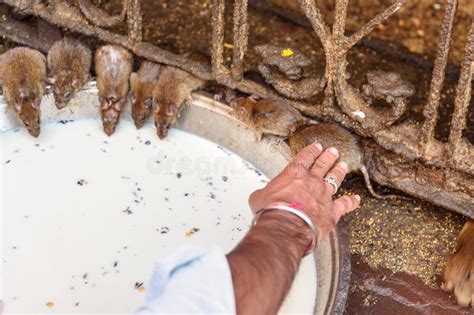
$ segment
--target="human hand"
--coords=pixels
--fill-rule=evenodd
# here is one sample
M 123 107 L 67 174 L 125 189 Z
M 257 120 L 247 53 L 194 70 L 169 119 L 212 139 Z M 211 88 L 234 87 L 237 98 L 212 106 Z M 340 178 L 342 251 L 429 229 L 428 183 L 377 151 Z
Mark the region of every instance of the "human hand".
M 326 177 L 334 177 L 339 188 L 347 172 L 347 164 L 343 161 L 334 165 L 339 155 L 337 149 L 331 148 L 324 151 L 319 142 L 308 146 L 300 152 L 288 166 L 262 189 L 256 191 L 250 195 L 249 202 L 251 209 L 255 212 L 272 204 L 280 202 L 298 205 L 300 209 L 309 216 L 317 228 L 318 232 L 318 242 L 324 239 L 334 228 L 343 215 L 356 209 L 360 203 L 360 196 L 356 195 L 352 196 L 345 195 L 333 200 L 334 186 L 322 180 Z M 295 216 L 295 220 L 301 220 Z

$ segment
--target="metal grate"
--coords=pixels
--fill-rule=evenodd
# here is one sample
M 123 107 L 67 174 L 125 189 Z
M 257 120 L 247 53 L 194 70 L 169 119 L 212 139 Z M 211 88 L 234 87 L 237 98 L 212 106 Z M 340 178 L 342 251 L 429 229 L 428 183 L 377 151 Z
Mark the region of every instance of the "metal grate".
M 114 17 L 97 8 L 88 0 L 76 0 L 76 6 L 61 0 L 1 0 L 1 2 L 14 7 L 23 13 L 36 16 L 48 22 L 107 42 L 124 46 L 138 56 L 157 62 L 179 67 L 205 80 L 214 80 L 221 84 L 240 91 L 287 102 L 308 116 L 338 122 L 362 136 L 373 139 L 365 147 L 373 155 L 368 167 L 376 180 L 474 218 L 474 146 L 463 136 L 471 95 L 472 77 L 474 66 L 474 18 L 471 25 L 457 85 L 449 139 L 446 144 L 434 138 L 435 128 L 439 119 L 438 112 L 451 43 L 453 26 L 458 4 L 458 0 L 446 0 L 443 19 L 429 93 L 423 113 L 424 121 L 421 126 L 399 120 L 407 106 L 402 101 L 397 108 L 375 111 L 363 98 L 359 91 L 347 82 L 347 52 L 375 28 L 389 18 L 407 4 L 409 0 L 397 0 L 350 36 L 345 35 L 348 0 L 336 0 L 334 24 L 329 27 L 314 0 L 298 0 L 300 7 L 322 44 L 326 59 L 326 67 L 323 78 L 323 101 L 315 104 L 294 99 L 304 99 L 296 94 L 294 98 L 288 99 L 274 90 L 250 80 L 244 79 L 245 55 L 248 47 L 249 25 L 247 20 L 248 10 L 248 0 L 233 0 L 233 55 L 231 67 L 227 67 L 224 62 L 224 37 L 226 4 L 226 0 L 212 0 L 212 67 L 169 52 L 149 43 L 142 42 L 142 22 L 139 0 L 122 0 L 123 12 Z M 23 44 L 29 44 L 18 32 L 25 30 L 21 23 L 6 14 L 0 24 L 0 30 L 3 35 Z M 124 21 L 127 22 L 128 36 L 113 33 L 109 28 Z

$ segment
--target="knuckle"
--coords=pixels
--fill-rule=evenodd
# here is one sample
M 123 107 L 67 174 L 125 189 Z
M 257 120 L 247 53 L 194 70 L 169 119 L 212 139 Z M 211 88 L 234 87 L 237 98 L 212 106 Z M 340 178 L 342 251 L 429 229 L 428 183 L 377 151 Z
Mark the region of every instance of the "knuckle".
M 355 204 L 354 199 L 352 197 L 348 197 L 350 198 L 347 198 L 347 206 L 346 210 L 352 210 L 354 208 Z
M 318 157 L 319 152 L 317 148 L 315 147 L 317 146 L 311 145 L 309 146 L 308 147 L 307 152 L 312 156 L 310 157 L 316 158 L 317 155 Z
M 335 167 L 333 171 L 335 176 L 337 179 L 341 180 L 345 177 L 345 173 L 343 169 L 339 167 Z
M 292 167 L 292 173 L 296 175 L 303 175 L 307 173 L 307 170 L 305 166 L 301 163 L 295 162 L 293 166 Z
M 296 160 L 289 163 L 287 168 L 289 172 L 291 172 L 299 168 L 300 162 L 299 162 Z
M 319 169 L 327 169 L 329 166 L 326 162 L 320 159 L 319 159 L 315 161 L 314 166 Z
M 341 203 L 345 210 L 350 209 L 351 203 L 351 199 L 346 196 L 339 198 L 340 202 Z
M 259 190 L 261 189 L 257 190 L 250 194 L 249 199 L 249 203 L 251 203 L 255 202 L 255 201 L 258 197 L 258 195 L 261 190 Z

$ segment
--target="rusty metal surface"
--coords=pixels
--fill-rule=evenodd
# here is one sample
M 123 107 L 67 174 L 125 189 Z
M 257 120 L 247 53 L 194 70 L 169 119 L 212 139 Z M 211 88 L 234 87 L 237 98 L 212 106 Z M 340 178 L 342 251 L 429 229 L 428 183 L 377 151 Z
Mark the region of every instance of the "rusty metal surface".
M 474 189 L 472 181 L 474 174 L 474 151 L 472 143 L 462 134 L 468 126 L 466 120 L 471 94 L 474 47 L 474 21 L 471 28 L 466 45 L 456 92 L 449 142 L 442 142 L 435 138 L 434 129 L 439 119 L 440 96 L 443 86 L 453 29 L 452 25 L 458 8 L 458 0 L 447 0 L 443 6 L 444 14 L 429 94 L 424 107 L 424 121 L 421 125 L 402 120 L 406 105 L 402 103 L 390 104 L 391 108 L 375 109 L 356 87 L 350 85 L 347 70 L 347 55 L 353 46 L 362 40 L 376 27 L 388 19 L 407 4 L 408 0 L 397 0 L 350 35 L 346 36 L 346 17 L 349 0 L 336 0 L 334 25 L 328 25 L 315 0 L 298 0 L 299 8 L 306 17 L 323 46 L 326 62 L 326 68 L 320 80 L 325 84 L 320 94 L 322 101 L 298 101 L 298 91 L 292 99 L 288 99 L 274 89 L 243 77 L 249 30 L 247 20 L 248 0 L 238 0 L 234 2 L 232 22 L 225 19 L 226 0 L 212 0 L 212 72 L 206 65 L 169 52 L 149 43 L 141 42 L 142 22 L 140 12 L 140 1 L 128 0 L 123 2 L 126 9 L 128 35 L 117 34 L 108 28 L 98 26 L 91 15 L 72 3 L 56 0 L 43 1 L 29 0 L 1 0 L 6 4 L 25 14 L 33 15 L 58 26 L 111 43 L 124 46 L 137 55 L 156 62 L 177 66 L 205 80 L 214 80 L 221 84 L 240 91 L 286 102 L 310 117 L 338 122 L 360 135 L 373 140 L 378 146 L 368 151 L 373 154 L 371 172 L 375 180 L 474 218 Z M 224 57 L 225 27 L 229 23 L 233 23 L 233 58 L 231 68 L 227 67 Z M 0 23 L 1 34 L 25 44 L 18 33 L 13 34 Z M 21 27 L 9 18 L 10 23 L 23 32 L 32 31 Z M 399 169 L 410 169 L 405 174 Z

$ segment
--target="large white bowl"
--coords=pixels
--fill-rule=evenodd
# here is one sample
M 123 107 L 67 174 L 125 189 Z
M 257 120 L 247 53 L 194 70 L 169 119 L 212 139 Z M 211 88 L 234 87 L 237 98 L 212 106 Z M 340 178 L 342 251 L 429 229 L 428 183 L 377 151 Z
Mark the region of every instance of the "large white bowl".
M 155 260 L 183 244 L 216 245 L 228 252 L 248 230 L 251 214 L 246 204 L 248 193 L 261 187 L 287 164 L 290 149 L 283 143 L 268 137 L 257 143 L 252 132 L 230 115 L 230 108 L 202 94 L 193 94 L 188 108 L 183 111 L 177 127 L 183 131 L 173 130 L 165 141 L 158 140 L 151 122 L 138 131 L 133 128 L 128 108 L 114 136 L 109 138 L 102 133 L 98 112 L 97 91 L 93 82 L 63 110 L 56 109 L 51 95 L 46 95 L 41 103 L 43 128 L 39 139 L 30 138 L 0 98 L 0 115 L 2 179 L 2 291 L 0 295 L 6 305 L 6 312 L 36 313 L 40 312 L 79 313 L 108 312 L 129 312 L 143 300 L 143 295 L 133 287 L 135 282 L 145 282 Z M 304 259 L 290 293 L 281 309 L 282 313 L 341 313 L 344 309 L 350 270 L 345 234 L 342 229 L 318 246 L 315 255 Z M 156 160 L 165 161 L 164 155 L 175 158 L 175 162 L 159 165 Z M 14 147 L 20 150 L 15 160 L 7 163 Z M 181 179 L 176 175 L 184 164 L 188 173 Z M 127 214 L 124 198 L 130 199 L 132 215 Z M 194 226 L 201 230 L 187 238 L 185 233 Z M 75 122 L 63 125 L 54 122 L 71 120 Z M 87 183 L 82 186 L 75 181 L 86 178 Z M 50 308 L 46 305 L 50 300 L 55 305 Z

